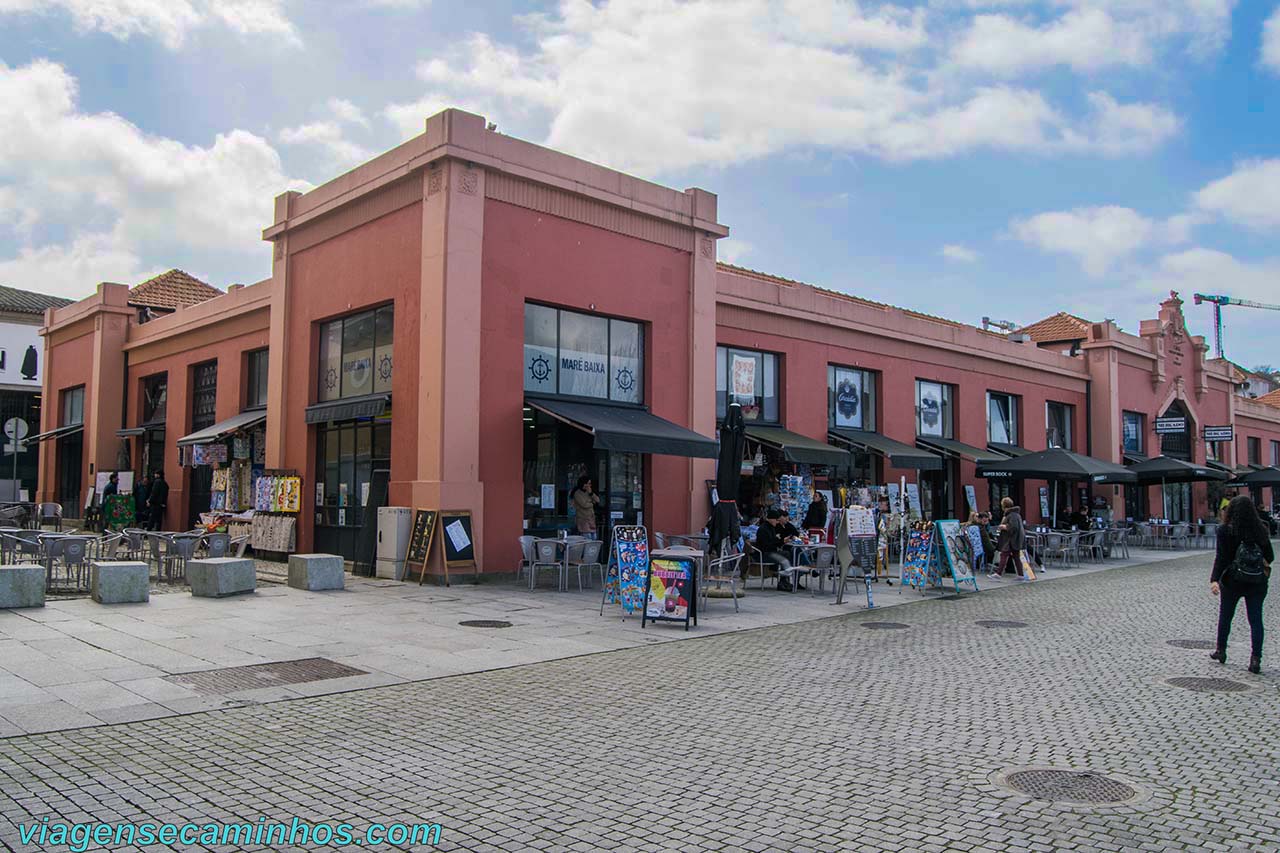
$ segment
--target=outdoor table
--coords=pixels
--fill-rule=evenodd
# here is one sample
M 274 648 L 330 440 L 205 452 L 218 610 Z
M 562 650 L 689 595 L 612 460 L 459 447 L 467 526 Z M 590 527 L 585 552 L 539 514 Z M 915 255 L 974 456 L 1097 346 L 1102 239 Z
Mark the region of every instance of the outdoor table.
M 792 593 L 797 592 L 799 585 L 798 581 L 801 568 L 801 555 L 816 555 L 819 550 L 828 548 L 834 550 L 835 546 L 823 543 L 790 543 L 792 554 Z M 821 591 L 825 592 L 823 580 L 820 574 L 819 579 Z

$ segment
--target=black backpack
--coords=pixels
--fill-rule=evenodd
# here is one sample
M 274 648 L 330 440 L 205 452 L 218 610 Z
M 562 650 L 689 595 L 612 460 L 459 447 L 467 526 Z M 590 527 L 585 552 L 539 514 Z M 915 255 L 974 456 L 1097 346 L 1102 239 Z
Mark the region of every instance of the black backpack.
M 1251 541 L 1240 541 L 1231 567 L 1232 579 L 1238 583 L 1251 586 L 1264 583 L 1268 580 L 1267 567 L 1261 550 L 1257 544 Z

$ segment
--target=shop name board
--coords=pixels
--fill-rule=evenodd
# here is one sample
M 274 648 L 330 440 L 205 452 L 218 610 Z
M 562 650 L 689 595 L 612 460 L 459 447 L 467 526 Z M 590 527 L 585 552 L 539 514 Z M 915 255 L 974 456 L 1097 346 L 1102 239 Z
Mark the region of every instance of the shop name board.
M 1224 426 L 1204 426 L 1203 437 L 1206 442 L 1227 442 L 1234 441 L 1234 428 L 1231 424 Z
M 572 370 L 590 373 L 601 374 L 606 374 L 606 368 L 604 362 L 598 362 L 580 358 L 561 357 L 561 370 Z
M 1182 417 L 1162 417 L 1155 420 L 1155 433 L 1159 435 L 1181 433 L 1186 431 L 1186 419 Z

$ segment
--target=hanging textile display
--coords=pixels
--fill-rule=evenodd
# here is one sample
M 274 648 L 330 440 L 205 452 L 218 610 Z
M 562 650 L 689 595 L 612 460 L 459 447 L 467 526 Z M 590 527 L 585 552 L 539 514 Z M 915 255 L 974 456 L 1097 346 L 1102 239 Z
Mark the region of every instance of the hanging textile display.
M 251 523 L 251 545 L 257 551 L 292 552 L 295 548 L 296 519 L 291 516 L 255 515 Z
M 274 478 L 265 476 L 259 476 L 254 485 L 255 489 L 254 509 L 260 512 L 264 512 L 273 511 L 274 508 L 272 503 L 273 495 Z
M 250 438 L 247 436 L 236 436 L 233 440 L 233 458 L 239 460 L 250 458 Z
M 300 511 L 301 485 L 301 479 L 297 477 L 280 477 L 281 485 L 280 511 L 295 513 Z

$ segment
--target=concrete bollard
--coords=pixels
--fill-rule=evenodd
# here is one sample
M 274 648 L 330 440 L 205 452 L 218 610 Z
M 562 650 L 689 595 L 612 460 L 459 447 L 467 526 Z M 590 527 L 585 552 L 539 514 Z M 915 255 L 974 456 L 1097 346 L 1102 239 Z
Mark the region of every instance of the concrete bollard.
M 344 589 L 344 563 L 341 556 L 326 554 L 294 554 L 289 556 L 288 567 L 288 587 L 310 591 Z
M 45 603 L 46 574 L 44 566 L 36 564 L 18 564 L 16 565 L 0 566 L 0 609 L 36 607 L 43 607 Z
M 149 569 L 146 563 L 126 561 L 96 561 L 91 564 L 91 596 L 94 601 L 103 604 L 145 602 L 149 601 Z
M 192 560 L 186 562 L 186 575 L 193 596 L 202 597 L 222 597 L 241 593 L 254 592 L 256 588 L 256 572 L 252 559 L 223 557 Z

